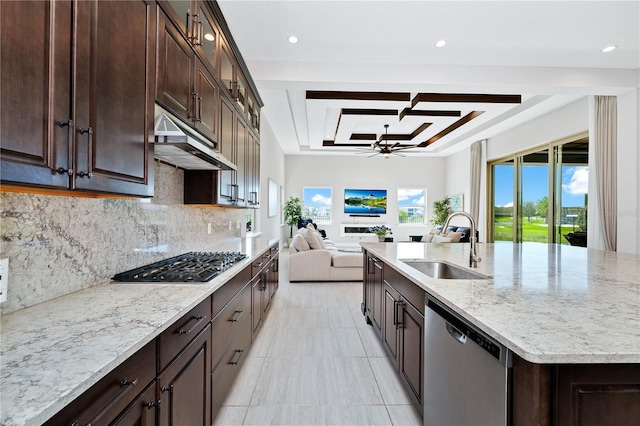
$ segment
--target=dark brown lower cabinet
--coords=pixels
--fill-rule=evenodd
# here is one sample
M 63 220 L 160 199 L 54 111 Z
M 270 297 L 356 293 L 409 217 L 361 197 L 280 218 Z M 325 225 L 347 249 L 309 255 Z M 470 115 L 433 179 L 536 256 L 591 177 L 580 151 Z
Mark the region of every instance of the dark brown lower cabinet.
M 556 424 L 578 425 L 585 426 L 612 425 L 620 426 L 637 425 L 640 420 L 640 365 L 561 365 L 557 368 L 556 390 L 556 405 L 557 409 Z
M 246 320 L 236 337 L 222 357 L 216 369 L 211 373 L 212 387 L 212 407 L 213 418 L 214 420 L 231 388 L 235 379 L 241 368 L 251 346 L 252 340 L 252 330 L 251 321 Z
M 210 396 L 211 346 L 211 327 L 207 326 L 169 365 L 158 377 L 157 386 L 160 407 L 158 425 L 163 426 L 200 425 L 207 426 L 211 424 Z
M 277 265 L 278 259 L 273 259 L 270 254 L 263 256 L 262 268 L 256 273 L 257 268 L 254 268 L 254 276 L 251 281 L 252 293 L 252 314 L 253 334 L 256 335 L 269 309 L 271 300 L 277 288 L 278 284 L 277 272 L 273 273 L 274 269 L 277 271 Z
M 111 424 L 114 426 L 153 426 L 156 424 L 157 412 L 157 400 L 155 399 L 156 391 L 156 382 L 154 381 L 132 404 Z
M 405 300 L 402 303 L 400 330 L 400 349 L 399 351 L 401 376 L 404 380 L 404 384 L 409 386 L 410 394 L 414 397 L 414 402 L 418 407 L 422 407 L 423 393 L 424 388 L 423 381 L 423 356 L 424 316 L 414 307 Z
M 592 426 L 613 425 L 618 426 L 637 425 L 640 417 L 640 364 L 579 364 L 543 365 L 531 363 L 513 355 L 513 426 L 537 425 Z
M 398 306 L 401 300 L 401 297 L 397 290 L 387 283 L 385 283 L 384 286 L 383 304 L 385 322 L 383 322 L 382 333 L 382 338 L 385 349 L 397 368 L 399 368 L 399 359 L 398 355 L 399 345 L 399 337 L 398 326 L 399 322 L 398 313 Z
M 252 328 L 253 334 L 257 335 L 257 333 L 262 323 L 263 316 L 262 305 L 262 300 L 264 291 L 263 287 L 264 281 L 262 278 L 261 272 L 259 274 L 253 277 L 251 282 L 252 294 Z
M 212 323 L 212 334 L 215 340 L 215 344 L 212 349 L 212 368 L 215 369 L 227 348 L 246 321 L 250 322 L 251 314 L 251 286 L 247 282 L 242 289 L 214 319 Z
M 271 266 L 269 271 L 268 284 L 268 294 L 269 300 L 272 300 L 278 288 L 279 282 L 278 276 L 279 274 L 279 259 L 278 250 L 276 247 L 275 252 L 273 249 L 271 255 L 272 257 L 271 262 Z
M 384 347 L 389 356 L 391 361 L 400 374 L 401 381 L 408 392 L 417 408 L 421 411 L 424 388 L 423 381 L 423 352 L 424 314 L 411 303 L 416 303 L 415 297 L 421 293 L 424 301 L 424 292 L 408 280 L 390 268 L 386 268 L 383 289 L 382 331 L 381 336 Z M 407 297 L 393 286 L 406 290 Z M 415 291 L 412 287 L 420 291 Z
M 365 276 L 362 284 L 365 285 L 365 314 L 368 322 L 372 324 L 376 332 L 380 337 L 382 334 L 382 320 L 384 300 L 383 297 L 383 280 L 384 264 L 378 259 L 365 253 L 366 263 Z

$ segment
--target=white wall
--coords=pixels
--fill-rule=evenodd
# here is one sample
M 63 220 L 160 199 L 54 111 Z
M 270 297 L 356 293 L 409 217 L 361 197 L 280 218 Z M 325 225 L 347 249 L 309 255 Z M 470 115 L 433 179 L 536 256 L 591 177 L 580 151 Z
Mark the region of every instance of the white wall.
M 487 148 L 487 160 L 490 161 L 534 147 L 580 133 L 588 130 L 589 120 L 588 98 L 584 97 L 549 114 L 535 119 L 488 139 Z
M 386 224 L 391 227 L 395 241 L 409 241 L 409 235 L 418 235 L 427 233 L 432 226 L 428 223 L 422 226 L 410 225 L 397 225 L 397 205 L 396 196 L 398 187 L 423 187 L 427 189 L 427 223 L 431 216 L 433 201 L 443 198 L 447 194 L 445 169 L 446 161 L 442 158 L 406 157 L 393 157 L 386 159 L 378 156 L 370 158 L 355 156 L 285 156 L 286 175 L 285 199 L 291 196 L 302 198 L 304 186 L 323 186 L 332 187 L 332 224 L 320 226 L 334 242 L 357 243 L 359 239 L 352 237 L 340 237 L 339 224 L 346 223 Z M 386 189 L 388 198 L 388 213 L 378 218 L 354 218 L 344 213 L 344 192 L 345 188 L 364 189 Z
M 260 208 L 256 213 L 258 224 L 257 230 L 261 232 L 263 236 L 271 238 L 281 238 L 283 233 L 280 221 L 280 200 L 277 201 L 278 209 L 276 216 L 272 217 L 268 217 L 269 191 L 269 179 L 273 180 L 278 186 L 278 198 L 280 194 L 279 187 L 285 185 L 285 156 L 278 142 L 266 117 L 263 115 L 261 121 L 260 148 L 261 159 L 260 170 Z
M 463 210 L 469 213 L 470 191 L 470 149 L 466 149 L 445 158 L 445 183 L 446 195 L 450 196 L 457 194 L 463 194 Z M 462 226 L 469 226 L 468 219 L 457 217 L 452 219 L 451 224 L 456 224 Z

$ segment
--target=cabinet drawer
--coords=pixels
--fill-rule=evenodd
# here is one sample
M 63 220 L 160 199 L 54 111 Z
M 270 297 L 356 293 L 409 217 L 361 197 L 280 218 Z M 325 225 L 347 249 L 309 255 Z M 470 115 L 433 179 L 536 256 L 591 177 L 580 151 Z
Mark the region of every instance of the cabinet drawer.
M 212 312 L 214 318 L 230 301 L 251 279 L 252 270 L 251 266 L 247 266 L 227 282 L 213 294 L 213 307 Z
M 424 305 L 425 291 L 395 270 L 390 267 L 386 267 L 384 271 L 384 280 L 392 286 L 424 316 Z
M 172 325 L 160 335 L 158 340 L 159 350 L 159 371 L 163 370 L 180 351 L 210 322 L 211 316 L 211 298 L 208 297 L 179 320 Z
M 226 349 L 245 321 L 251 317 L 251 286 L 247 282 L 245 286 L 219 314 L 214 318 L 212 326 L 213 330 L 212 365 L 215 367 Z
M 269 262 L 271 259 L 271 255 L 270 248 L 252 262 L 251 269 L 252 267 L 252 277 L 254 277 L 269 264 Z
M 250 321 L 246 321 L 243 325 L 238 335 L 224 354 L 219 364 L 212 373 L 212 419 L 214 419 L 229 392 L 238 373 L 247 357 L 251 344 L 252 329 Z
M 145 388 L 155 377 L 155 365 L 156 341 L 154 340 L 148 344 L 125 361 L 48 421 L 46 425 L 82 424 L 103 425 L 110 424 Z

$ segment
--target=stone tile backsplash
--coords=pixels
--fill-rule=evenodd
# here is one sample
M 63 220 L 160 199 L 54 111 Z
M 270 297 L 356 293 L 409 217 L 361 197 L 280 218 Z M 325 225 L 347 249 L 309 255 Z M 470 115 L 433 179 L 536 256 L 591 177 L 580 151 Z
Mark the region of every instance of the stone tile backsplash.
M 243 217 L 245 210 L 237 209 L 183 205 L 183 172 L 179 169 L 155 162 L 155 195 L 153 199 L 91 198 L 0 192 L 0 257 L 10 259 L 8 301 L 0 305 L 0 314 L 5 314 L 109 280 L 116 273 L 188 251 L 206 250 L 220 241 L 240 236 L 235 224 Z M 208 222 L 212 224 L 212 235 L 207 234 Z

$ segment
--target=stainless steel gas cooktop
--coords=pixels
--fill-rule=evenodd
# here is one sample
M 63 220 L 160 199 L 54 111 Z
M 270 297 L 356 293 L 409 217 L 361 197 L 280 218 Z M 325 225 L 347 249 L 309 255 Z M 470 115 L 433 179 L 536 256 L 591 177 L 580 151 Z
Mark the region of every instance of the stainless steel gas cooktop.
M 119 282 L 198 282 L 203 283 L 211 280 L 237 262 L 246 258 L 245 254 L 238 252 L 190 252 L 120 273 L 116 274 L 112 279 Z

